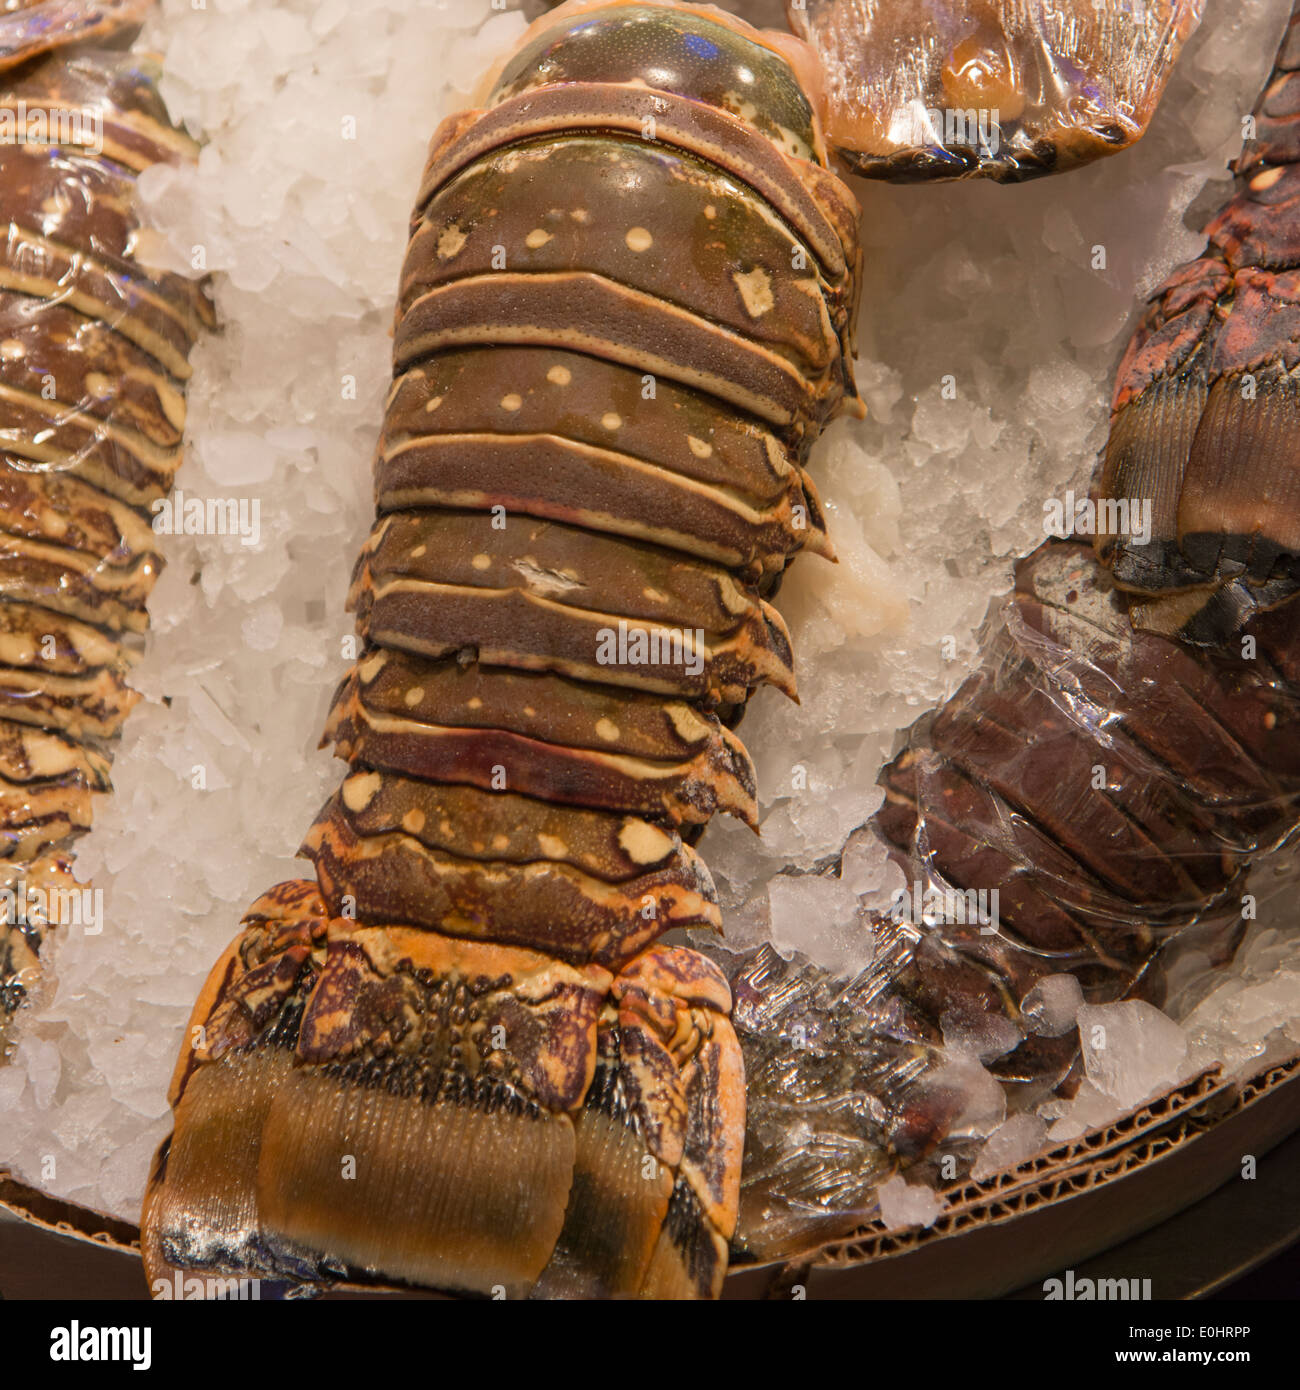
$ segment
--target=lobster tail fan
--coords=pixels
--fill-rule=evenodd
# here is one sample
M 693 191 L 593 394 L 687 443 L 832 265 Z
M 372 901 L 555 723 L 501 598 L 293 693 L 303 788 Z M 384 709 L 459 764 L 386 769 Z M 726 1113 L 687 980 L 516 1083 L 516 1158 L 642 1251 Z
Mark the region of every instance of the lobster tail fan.
M 302 1271 L 315 1258 L 318 1279 L 351 1267 L 389 1280 L 446 1288 L 466 1287 L 464 1271 L 473 1270 L 471 1290 L 520 1298 L 537 1279 L 563 1222 L 575 1152 L 569 1115 L 588 1074 L 596 1013 L 609 978 L 604 971 L 569 969 L 535 953 L 457 942 L 431 932 L 352 930 L 332 924 L 323 975 L 304 1012 L 291 1076 L 268 1114 L 258 1175 L 258 1204 L 279 1263 Z
M 739 1046 L 727 1021 L 731 992 L 713 963 L 683 948 L 654 948 L 615 976 L 598 966 L 572 967 L 540 952 L 460 940 L 410 928 L 363 928 L 326 916 L 313 884 L 283 883 L 256 904 L 196 1006 L 172 1094 L 177 1129 L 155 1163 L 145 1207 L 145 1270 L 152 1283 L 179 1269 L 202 1276 L 239 1274 L 319 1285 L 350 1276 L 499 1296 L 717 1296 L 735 1221 L 744 1105 Z

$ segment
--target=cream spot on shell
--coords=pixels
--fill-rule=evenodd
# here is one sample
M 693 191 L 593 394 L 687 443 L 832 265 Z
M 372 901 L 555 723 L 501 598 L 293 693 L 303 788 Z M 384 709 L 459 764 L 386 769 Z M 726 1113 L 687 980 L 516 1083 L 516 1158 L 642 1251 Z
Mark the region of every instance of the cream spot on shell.
M 525 245 L 530 249 L 539 249 L 552 239 L 552 235 L 541 228 L 537 228 L 530 231 L 525 239 Z
M 7 663 L 25 665 L 35 664 L 37 649 L 34 639 L 21 637 L 0 640 L 0 652 Z
M 648 230 L 639 226 L 629 228 L 625 235 L 625 242 L 629 249 L 635 253 L 641 253 L 649 249 L 653 243 L 652 235 Z
M 532 718 L 536 716 L 536 709 L 530 705 L 526 705 L 523 711 L 526 717 Z
M 643 590 L 643 596 L 653 602 L 667 602 L 667 596 L 660 591 L 652 587 L 645 587 Z
M 386 657 L 381 651 L 374 655 L 358 665 L 358 673 L 363 682 L 368 683 L 373 680 L 386 663 Z
M 17 361 L 26 355 L 26 349 L 20 341 L 11 338 L 0 342 L 0 358 L 6 361 Z
M 615 412 L 610 411 L 604 414 L 601 419 L 601 426 L 608 431 L 615 431 L 619 429 L 623 423 L 621 417 Z
M 478 571 L 485 571 L 491 568 L 492 564 L 492 559 L 490 555 L 486 553 L 478 553 L 472 557 L 471 563 L 473 568 Z
M 424 812 L 417 808 L 412 808 L 405 813 L 402 818 L 402 828 L 412 834 L 418 834 L 424 827 L 426 820 Z
M 711 456 L 713 449 L 712 445 L 694 436 L 688 436 L 688 445 L 692 454 L 701 459 L 705 459 Z
M 465 245 L 467 237 L 456 224 L 452 224 L 443 230 L 439 237 L 436 250 L 438 258 L 442 260 L 447 260 L 456 256 Z
M 381 775 L 376 772 L 369 772 L 348 777 L 344 782 L 342 788 L 342 796 L 346 809 L 355 812 L 359 812 L 365 809 L 380 790 L 382 783 Z
M 595 731 L 600 738 L 607 742 L 616 742 L 620 736 L 620 731 L 617 725 L 608 718 L 603 717 L 595 724 Z
M 572 381 L 572 374 L 567 367 L 558 364 L 551 367 L 547 373 L 547 379 L 554 384 L 560 386 L 567 386 Z
M 483 703 L 480 697 L 474 696 L 467 701 L 467 708 L 471 710 L 477 710 L 482 708 Z
M 679 738 L 688 743 L 695 743 L 707 738 L 711 731 L 710 726 L 691 707 L 681 703 L 674 702 L 665 706 L 665 711 L 670 719 Z
M 583 208 L 577 208 L 570 211 L 570 217 L 580 224 L 585 224 L 589 219 L 589 212 Z
M 410 552 L 410 558 L 417 559 L 423 557 L 427 552 L 427 546 L 422 544 L 412 548 Z
M 404 699 L 405 704 L 409 707 L 413 707 L 419 704 L 424 698 L 425 692 L 422 687 L 412 687 L 405 692 Z
M 546 857 L 552 859 L 562 859 L 567 852 L 567 845 L 561 838 L 538 831 L 537 838 L 538 846 Z
M 757 266 L 754 270 L 744 274 L 737 272 L 732 277 L 738 289 L 745 308 L 750 317 L 756 319 L 773 309 L 774 301 L 770 278 L 765 270 Z
M 740 615 L 752 609 L 752 601 L 730 575 L 723 576 L 718 585 L 718 593 L 724 605 L 730 613 Z
M 523 402 L 521 396 L 516 393 L 509 393 L 501 399 L 500 404 L 501 408 L 510 412 L 518 411 L 521 407 Z
M 442 404 L 444 397 L 439 395 L 427 401 L 424 408 L 426 412 L 433 412 Z
M 493 837 L 492 846 L 495 850 L 502 851 L 508 848 L 510 842 L 508 836 L 499 832 Z
M 620 846 L 633 862 L 640 865 L 652 864 L 662 860 L 673 850 L 673 840 L 667 833 L 643 820 L 627 820 L 620 829 L 618 839 Z
M 1282 176 L 1284 172 L 1283 167 L 1276 167 L 1258 174 L 1250 180 L 1250 187 L 1252 191 L 1260 192 L 1265 191 L 1274 186 Z
M 715 219 L 717 215 L 717 209 L 711 204 L 704 207 L 703 214 L 706 219 L 711 221 Z

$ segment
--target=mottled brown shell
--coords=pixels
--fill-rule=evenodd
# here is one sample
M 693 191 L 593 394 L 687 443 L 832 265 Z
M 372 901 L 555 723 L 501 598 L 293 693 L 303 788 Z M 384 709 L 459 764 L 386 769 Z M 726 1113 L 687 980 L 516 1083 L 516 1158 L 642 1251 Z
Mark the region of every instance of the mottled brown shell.
M 144 1219 L 146 1264 L 324 1282 L 341 1275 L 505 1295 L 695 1297 L 719 1292 L 738 1209 L 745 1089 L 726 980 L 702 955 L 657 940 L 673 927 L 720 928 L 715 885 L 688 842 L 718 810 L 756 822 L 754 769 L 730 726 L 760 685 L 795 693 L 790 635 L 766 596 L 797 551 L 831 552 L 805 457 L 821 426 L 854 395 L 849 363 L 859 260 L 853 199 L 828 171 L 815 115 L 786 60 L 739 22 L 689 6 L 579 6 L 558 11 L 528 35 L 478 109 L 448 119 L 433 138 L 398 290 L 393 381 L 375 464 L 376 519 L 349 592 L 363 654 L 336 693 L 325 735 L 351 769 L 302 844 L 317 881 L 279 890 L 299 903 L 289 917 L 260 908 L 210 982 L 192 1020 L 206 1047 L 177 1073 L 175 1135 L 157 1162 Z

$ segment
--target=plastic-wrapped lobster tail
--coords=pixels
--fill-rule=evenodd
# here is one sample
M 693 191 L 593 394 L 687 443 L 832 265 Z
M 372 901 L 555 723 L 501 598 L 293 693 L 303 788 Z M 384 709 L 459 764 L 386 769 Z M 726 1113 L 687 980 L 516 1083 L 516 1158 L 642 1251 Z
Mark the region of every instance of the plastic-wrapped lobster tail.
M 977 670 L 942 708 L 918 721 L 882 777 L 887 801 L 872 823 L 907 875 L 905 908 L 876 922 L 876 962 L 859 980 L 837 983 L 759 951 L 730 971 L 749 1078 L 751 1123 L 740 1241 L 754 1255 L 776 1257 L 851 1229 L 872 1211 L 874 1185 L 897 1168 L 963 1152 L 963 1089 L 944 1042 L 974 1037 L 1012 1112 L 1073 1092 L 1081 1076 L 1076 1028 L 1052 1024 L 1042 981 L 1072 973 L 1087 1004 L 1164 999 L 1166 948 L 1193 940 L 1217 964 L 1230 958 L 1251 915 L 1249 867 L 1274 849 L 1293 854 L 1300 810 L 1300 402 L 1292 374 L 1300 358 L 1300 235 L 1300 5 L 1254 117 L 1232 199 L 1207 227 L 1207 250 L 1154 293 L 1118 371 L 1109 440 L 1092 492 L 1062 525 L 1096 540 L 1051 539 L 1017 566 L 1014 592 L 991 613 Z M 872 1096 L 871 1112 L 844 1124 L 840 1096 L 859 1089 Z M 780 1041 L 797 1025 L 819 1040 L 797 1055 Z
M 173 1081 L 174 1135 L 159 1153 L 146 1202 L 143 1243 L 150 1279 L 174 1269 L 320 1282 L 349 1277 L 515 1296 L 717 1294 L 735 1222 L 745 1112 L 741 1063 L 723 974 L 699 953 L 655 943 L 671 927 L 718 927 L 714 885 L 690 843 L 716 810 L 754 821 L 754 771 L 730 726 L 758 685 L 794 692 L 788 633 L 765 596 L 797 550 L 829 551 L 804 458 L 823 424 L 854 393 L 849 365 L 857 283 L 856 205 L 828 169 L 818 121 L 778 39 L 692 6 L 583 5 L 546 16 L 490 80 L 482 108 L 451 117 L 435 135 L 400 280 L 391 389 L 374 471 L 378 519 L 355 570 L 352 600 L 365 649 L 335 697 L 326 735 L 351 769 L 305 839 L 316 879 L 280 884 L 256 903 L 204 989 Z
M 93 794 L 108 790 L 112 746 L 136 698 L 126 679 L 147 620 L 146 600 L 161 568 L 148 508 L 167 494 L 180 461 L 189 349 L 213 313 L 202 289 L 179 276 L 151 269 L 139 258 L 136 177 L 155 163 L 193 158 L 196 148 L 165 116 L 149 65 L 96 45 L 127 42 L 138 25 L 142 4 L 39 3 L 0 16 L 0 217 L 6 229 L 0 256 L 0 794 L 0 1033 L 35 981 L 42 936 L 64 924 L 87 927 L 86 894 L 72 876 L 71 842 L 90 825 Z

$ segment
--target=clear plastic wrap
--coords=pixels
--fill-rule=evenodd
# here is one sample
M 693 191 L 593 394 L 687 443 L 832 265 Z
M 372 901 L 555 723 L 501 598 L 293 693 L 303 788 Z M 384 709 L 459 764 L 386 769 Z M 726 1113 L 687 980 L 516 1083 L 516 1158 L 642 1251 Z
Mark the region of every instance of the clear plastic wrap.
M 139 256 L 135 180 L 148 166 L 193 154 L 192 142 L 167 122 L 150 71 L 123 54 L 61 46 L 134 17 L 139 6 L 48 5 L 4 16 L 10 63 L 0 94 L 0 210 L 6 226 L 0 259 L 0 762 L 0 1026 L 21 1002 L 37 971 L 37 952 L 46 929 L 70 920 L 89 927 L 82 888 L 71 875 L 71 841 L 90 825 L 92 794 L 108 790 L 111 746 L 136 698 L 126 683 L 136 635 L 147 627 L 146 599 L 162 566 L 149 507 L 167 494 L 180 461 L 189 348 L 213 315 L 203 289 L 176 275 L 151 271 Z
M 1254 618 L 1238 650 L 1215 655 L 1133 627 L 1124 599 L 1087 547 L 1050 541 L 1018 565 L 1015 592 L 997 608 L 985 634 L 981 666 L 946 704 L 911 727 L 902 750 L 881 775 L 887 801 L 870 825 L 902 868 L 905 882 L 887 911 L 872 918 L 876 959 L 857 980 L 840 980 L 812 965 L 785 963 L 768 948 L 740 957 L 719 956 L 731 977 L 748 1078 L 749 1119 L 740 1243 L 755 1258 L 788 1255 L 874 1216 L 876 1185 L 898 1168 L 925 1162 L 939 1146 L 966 1171 L 989 1119 L 1029 1110 L 1078 1086 L 1079 1039 L 1072 1022 L 1059 1032 L 1035 1008 L 1046 978 L 1073 975 L 1088 1006 L 1132 999 L 1163 1003 L 1169 951 L 1194 940 L 1207 971 L 1229 960 L 1253 915 L 1246 868 L 1293 839 L 1300 822 L 1300 623 L 1294 602 Z M 944 1046 L 955 1037 L 973 1039 L 982 1069 Z
M 43 53 L 72 44 L 108 40 L 127 41 L 150 7 L 152 0 L 10 0 L 0 18 L 0 68 L 7 68 Z
M 979 176 L 1011 181 L 1062 170 L 1123 149 L 1141 137 L 1155 109 L 1180 48 L 1199 23 L 1203 0 L 1161 0 L 1135 5 L 1083 0 L 884 0 L 786 0 L 792 28 L 812 45 L 823 68 L 827 136 L 855 171 L 868 176 L 904 180 Z

